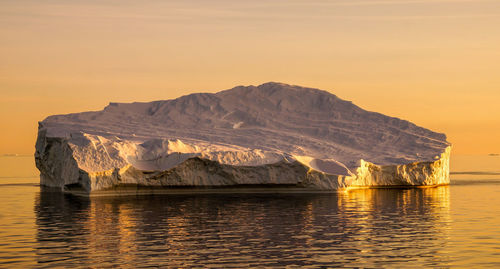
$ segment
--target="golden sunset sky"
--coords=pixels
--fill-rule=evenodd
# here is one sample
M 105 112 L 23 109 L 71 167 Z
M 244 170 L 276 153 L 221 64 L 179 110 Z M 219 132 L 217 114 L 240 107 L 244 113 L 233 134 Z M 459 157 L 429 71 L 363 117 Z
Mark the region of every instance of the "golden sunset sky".
M 173 98 L 195 92 L 214 92 L 238 85 L 257 85 L 271 81 L 325 89 L 368 110 L 405 119 L 432 130 L 446 133 L 454 146 L 453 154 L 483 154 L 500 152 L 500 1 L 470 0 L 256 0 L 249 1 L 227 0 L 204 1 L 200 0 L 167 1 L 155 0 L 132 1 L 128 0 L 45 0 L 1 0 L 0 8 L 0 154 L 33 154 L 38 122 L 50 115 L 101 109 L 110 102 L 148 101 Z

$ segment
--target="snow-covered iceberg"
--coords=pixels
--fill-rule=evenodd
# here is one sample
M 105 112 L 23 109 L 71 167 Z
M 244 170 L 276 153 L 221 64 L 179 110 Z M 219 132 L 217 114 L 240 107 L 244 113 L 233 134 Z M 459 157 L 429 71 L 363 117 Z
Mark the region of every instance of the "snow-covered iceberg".
M 111 103 L 101 111 L 51 116 L 39 123 L 35 157 L 42 185 L 75 192 L 94 193 L 109 190 L 168 190 L 190 188 L 277 187 L 304 190 L 342 190 L 361 187 L 394 186 L 429 186 L 449 184 L 449 160 L 451 147 L 444 134 L 434 132 L 404 120 L 364 110 L 325 91 L 278 83 L 266 83 L 259 86 L 240 86 L 216 93 L 197 93 L 170 100 L 141 103 Z

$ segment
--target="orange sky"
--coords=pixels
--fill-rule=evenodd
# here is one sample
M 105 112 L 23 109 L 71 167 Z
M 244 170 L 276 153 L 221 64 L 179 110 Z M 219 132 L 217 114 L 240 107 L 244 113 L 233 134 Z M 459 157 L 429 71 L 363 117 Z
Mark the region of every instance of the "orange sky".
M 33 154 L 38 122 L 49 115 L 101 109 L 109 102 L 145 101 L 174 98 L 189 93 L 203 91 L 213 92 L 239 85 L 256 85 L 270 81 L 275 81 L 325 89 L 366 109 L 409 120 L 419 125 L 447 134 L 456 154 L 479 154 L 500 152 L 500 1 L 466 0 L 266 0 L 241 1 L 219 0 L 213 1 L 191 0 L 177 1 L 155 0 L 134 1 L 124 0 L 46 0 L 3 0 L 0 4 L 0 130 L 0 153 Z

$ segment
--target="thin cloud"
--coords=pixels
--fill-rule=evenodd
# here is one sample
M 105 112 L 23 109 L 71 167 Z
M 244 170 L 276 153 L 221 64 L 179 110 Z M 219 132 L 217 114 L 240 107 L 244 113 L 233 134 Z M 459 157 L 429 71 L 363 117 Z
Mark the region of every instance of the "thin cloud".
M 270 3 L 262 4 L 259 6 L 288 6 L 292 5 L 297 6 L 366 6 L 389 5 L 402 5 L 425 4 L 447 4 L 472 3 L 476 4 L 485 3 L 495 3 L 498 1 L 492 0 L 391 0 L 382 0 L 378 1 L 374 0 L 375 1 L 294 1 L 296 2 L 285 1 L 277 3 Z M 259 5 L 258 3 L 252 5 L 255 6 Z
M 433 5 L 443 3 L 455 4 L 464 3 L 473 3 L 479 5 L 483 3 L 494 3 L 494 1 L 484 0 L 397 0 L 351 1 L 294 1 L 254 2 L 234 3 L 227 5 L 228 1 L 216 1 L 213 5 L 207 6 L 202 5 L 198 2 L 188 1 L 176 4 L 151 1 L 141 7 L 124 5 L 114 7 L 109 5 L 87 5 L 82 3 L 74 4 L 60 4 L 52 6 L 41 4 L 36 4 L 30 7 L 16 8 L 0 11 L 0 15 L 4 21 L 15 18 L 43 19 L 47 18 L 72 20 L 78 18 L 89 21 L 96 20 L 109 20 L 122 21 L 129 20 L 174 23 L 199 22 L 201 18 L 206 19 L 205 23 L 212 23 L 232 21 L 242 21 L 255 20 L 255 22 L 264 21 L 268 22 L 279 21 L 355 20 L 376 21 L 404 21 L 438 19 L 452 20 L 457 19 L 467 19 L 498 18 L 500 14 L 489 8 L 484 14 L 477 10 L 470 13 L 452 14 L 437 13 L 431 14 L 409 14 L 395 13 L 395 15 L 367 13 L 359 14 L 362 10 L 357 10 L 346 15 L 340 7 L 362 6 L 403 5 L 418 4 Z M 75 6 L 85 7 L 74 14 Z

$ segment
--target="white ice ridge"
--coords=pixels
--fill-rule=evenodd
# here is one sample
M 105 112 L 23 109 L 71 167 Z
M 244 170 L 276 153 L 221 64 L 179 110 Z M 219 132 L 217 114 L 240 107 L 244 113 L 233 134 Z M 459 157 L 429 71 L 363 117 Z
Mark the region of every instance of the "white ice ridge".
M 123 186 L 172 187 L 213 187 L 246 185 L 284 186 L 316 190 L 335 190 L 353 187 L 386 186 L 429 186 L 449 183 L 449 157 L 451 147 L 444 134 L 434 132 L 404 120 L 365 110 L 326 91 L 272 82 L 256 86 L 240 86 L 216 93 L 200 93 L 183 96 L 176 99 L 143 103 L 111 103 L 101 111 L 51 116 L 40 122 L 35 157 L 37 166 L 41 172 L 41 185 L 88 192 L 111 189 Z

